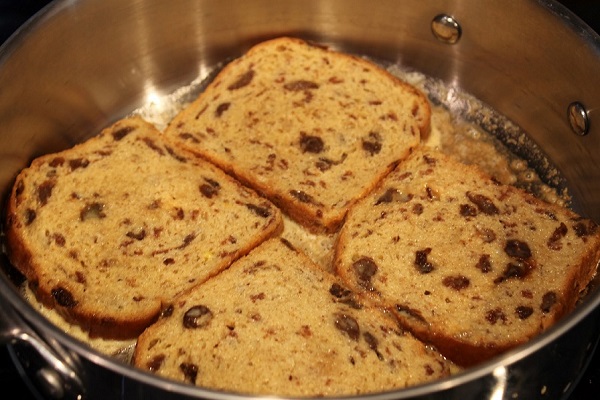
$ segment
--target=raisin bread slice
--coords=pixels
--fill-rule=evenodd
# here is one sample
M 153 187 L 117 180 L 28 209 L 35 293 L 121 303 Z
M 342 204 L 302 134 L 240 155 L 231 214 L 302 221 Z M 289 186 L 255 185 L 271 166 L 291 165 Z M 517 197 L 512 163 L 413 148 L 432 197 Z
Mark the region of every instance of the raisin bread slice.
M 477 167 L 464 165 L 446 156 L 432 152 L 417 151 L 388 176 L 376 190 L 352 209 L 340 233 L 335 252 L 335 269 L 351 289 L 364 291 L 387 307 L 419 338 L 434 345 L 446 356 L 464 366 L 482 361 L 527 341 L 549 327 L 575 306 L 580 294 L 595 274 L 600 256 L 600 230 L 594 222 L 582 218 L 566 209 L 543 202 L 513 187 L 500 184 L 482 173 Z
M 214 278 L 178 297 L 159 321 L 150 327 L 140 336 L 133 357 L 134 365 L 158 375 L 212 389 L 245 394 L 301 397 L 343 396 L 385 391 L 434 380 L 458 371 L 457 367 L 398 327 L 397 322 L 377 309 L 362 304 L 354 294 L 340 285 L 335 277 L 323 271 L 284 239 L 277 238 L 267 241 Z
M 226 267 L 235 259 L 282 229 L 281 213 L 269 202 L 243 186 L 209 163 L 168 143 L 152 125 L 137 117 L 119 121 L 88 141 L 61 152 L 40 157 L 18 175 L 7 208 L 7 238 L 9 258 L 26 277 L 33 291 L 43 304 L 57 309 L 68 321 L 77 323 L 92 334 L 113 338 L 128 338 L 136 336 L 158 316 L 163 304 L 182 291 L 203 281 Z
M 431 106 L 423 94 L 376 65 L 363 59 L 312 45 L 297 39 L 284 37 L 260 43 L 226 66 L 200 96 L 171 121 L 165 133 L 237 177 L 245 183 L 263 193 L 292 218 L 314 232 L 334 232 L 342 221 L 349 206 L 366 193 L 420 142 L 420 135 L 429 132 Z

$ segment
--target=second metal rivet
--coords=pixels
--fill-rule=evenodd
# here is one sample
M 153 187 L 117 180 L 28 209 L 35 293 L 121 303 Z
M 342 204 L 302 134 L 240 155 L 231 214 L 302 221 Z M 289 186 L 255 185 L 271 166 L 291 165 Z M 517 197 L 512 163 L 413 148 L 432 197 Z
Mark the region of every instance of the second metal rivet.
M 590 123 L 588 114 L 586 109 L 582 103 L 578 102 L 572 102 L 568 107 L 567 117 L 572 130 L 578 135 L 583 136 L 588 134 L 590 127 Z
M 450 16 L 446 14 L 439 14 L 432 20 L 431 27 L 432 32 L 437 39 L 444 43 L 453 44 L 457 43 L 460 38 L 462 34 L 462 29 L 460 25 L 457 20 Z

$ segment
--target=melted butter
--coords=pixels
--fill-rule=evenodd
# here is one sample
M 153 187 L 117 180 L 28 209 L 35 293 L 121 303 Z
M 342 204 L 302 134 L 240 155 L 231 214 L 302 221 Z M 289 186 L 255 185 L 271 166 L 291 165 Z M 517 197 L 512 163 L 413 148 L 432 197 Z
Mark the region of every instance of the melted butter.
M 543 163 L 548 176 L 555 178 L 553 184 L 547 184 L 530 164 L 528 160 L 510 150 L 507 143 L 512 142 L 513 147 L 529 147 L 533 146 L 524 133 L 510 121 L 498 115 L 494 111 L 473 97 L 441 82 L 414 71 L 409 72 L 396 65 L 386 67 L 389 72 L 419 89 L 428 96 L 432 104 L 431 132 L 423 145 L 440 151 L 457 159 L 466 164 L 477 165 L 486 173 L 502 183 L 520 188 L 545 201 L 565 207 L 569 206 L 571 199 L 566 189 L 560 187 L 561 177 L 546 159 Z M 490 131 L 496 131 L 505 134 L 505 143 Z M 539 149 L 533 149 L 531 153 L 540 154 Z

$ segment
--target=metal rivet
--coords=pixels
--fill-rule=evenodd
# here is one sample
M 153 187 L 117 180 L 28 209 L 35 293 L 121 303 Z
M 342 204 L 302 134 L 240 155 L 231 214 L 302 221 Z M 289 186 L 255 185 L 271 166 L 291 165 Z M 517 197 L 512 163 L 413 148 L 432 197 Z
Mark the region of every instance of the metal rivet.
M 588 114 L 586 109 L 582 103 L 578 102 L 572 102 L 568 107 L 568 111 L 567 115 L 570 126 L 574 133 L 581 136 L 588 134 L 590 127 L 590 122 Z
M 432 32 L 437 39 L 444 43 L 449 44 L 453 44 L 457 43 L 460 38 L 462 33 L 462 29 L 460 25 L 457 20 L 450 16 L 446 14 L 439 14 L 432 20 L 431 27 Z

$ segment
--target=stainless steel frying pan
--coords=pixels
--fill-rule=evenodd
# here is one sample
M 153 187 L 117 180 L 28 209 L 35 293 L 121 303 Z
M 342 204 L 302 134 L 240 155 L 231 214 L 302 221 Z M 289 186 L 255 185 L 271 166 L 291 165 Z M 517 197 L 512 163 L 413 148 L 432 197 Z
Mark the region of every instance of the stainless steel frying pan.
M 574 209 L 584 215 L 600 222 L 600 38 L 563 7 L 551 0 L 316 0 L 292 1 L 259 0 L 56 0 L 0 48 L 0 189 L 5 197 L 17 172 L 36 156 L 70 147 L 147 102 L 152 96 L 165 95 L 199 77 L 207 77 L 217 64 L 238 55 L 258 41 L 281 35 L 292 35 L 329 44 L 339 49 L 410 67 L 443 81 L 450 87 L 471 94 L 509 118 L 542 152 L 530 155 L 544 175 L 544 160 L 549 159 L 574 198 Z M 96 352 L 51 325 L 24 300 L 12 282 L 6 259 L 2 259 L 4 273 L 0 274 L 0 335 L 35 389 L 46 398 L 145 399 L 232 398 L 228 394 L 209 391 L 161 379 Z M 574 313 L 526 345 L 458 375 L 426 385 L 370 396 L 374 399 L 555 399 L 567 396 L 594 351 L 600 332 L 600 291 L 593 287 Z

